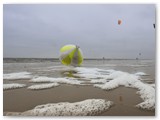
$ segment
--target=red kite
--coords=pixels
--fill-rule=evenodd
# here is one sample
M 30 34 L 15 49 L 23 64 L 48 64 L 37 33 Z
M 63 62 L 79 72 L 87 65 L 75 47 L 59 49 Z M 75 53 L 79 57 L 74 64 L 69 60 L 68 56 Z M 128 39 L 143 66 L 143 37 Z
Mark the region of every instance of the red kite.
M 118 20 L 118 21 L 119 26 L 122 22 L 121 20 Z

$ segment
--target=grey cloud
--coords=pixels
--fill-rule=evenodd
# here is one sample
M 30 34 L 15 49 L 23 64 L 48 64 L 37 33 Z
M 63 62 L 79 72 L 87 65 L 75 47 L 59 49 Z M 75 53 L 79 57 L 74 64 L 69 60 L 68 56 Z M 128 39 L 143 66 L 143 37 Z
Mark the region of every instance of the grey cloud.
M 142 57 L 148 59 L 153 59 L 155 56 L 155 30 L 153 27 L 153 23 L 155 23 L 155 5 L 149 4 L 137 4 L 133 5 L 125 4 L 101 4 L 94 5 L 80 4 L 74 5 L 46 4 L 41 5 L 31 4 L 25 4 L 21 5 L 11 4 L 5 4 L 4 7 L 4 57 L 59 57 L 59 48 L 66 44 L 76 44 L 80 46 L 84 54 L 84 58 L 102 58 L 103 56 L 107 58 L 136 58 L 141 51 Z M 120 25 L 117 24 L 118 19 L 122 19 L 122 24 Z

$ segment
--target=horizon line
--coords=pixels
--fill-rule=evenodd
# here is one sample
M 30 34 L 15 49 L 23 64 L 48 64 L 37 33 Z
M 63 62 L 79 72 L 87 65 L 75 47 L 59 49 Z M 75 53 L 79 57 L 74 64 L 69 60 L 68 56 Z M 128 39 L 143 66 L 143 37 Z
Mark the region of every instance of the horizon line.
M 140 60 L 147 60 L 145 59 L 150 60 L 154 60 L 155 58 L 150 59 L 152 58 L 105 58 L 101 57 L 103 58 L 84 58 L 84 60 L 137 60 L 135 59 Z M 39 57 L 34 57 L 36 58 L 32 57 L 34 58 L 30 57 L 3 57 L 3 59 L 52 59 L 57 60 L 60 58 L 45 57 L 47 58 L 43 57 L 45 58 Z

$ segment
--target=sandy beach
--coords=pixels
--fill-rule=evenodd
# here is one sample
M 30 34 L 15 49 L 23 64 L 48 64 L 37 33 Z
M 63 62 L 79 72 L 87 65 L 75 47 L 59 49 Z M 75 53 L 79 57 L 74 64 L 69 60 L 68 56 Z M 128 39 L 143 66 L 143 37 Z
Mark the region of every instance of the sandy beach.
M 100 90 L 100 89 L 87 86 L 83 86 L 79 87 L 80 86 L 74 86 L 64 85 L 62 86 L 51 89 L 42 90 L 38 91 L 30 91 L 25 89 L 25 88 L 13 90 L 10 90 L 4 91 L 4 112 L 12 111 L 17 112 L 23 112 L 31 109 L 38 105 L 49 103 L 53 103 L 64 102 L 68 101 L 69 102 L 74 102 L 92 98 L 97 99 L 101 98 L 102 99 L 108 99 L 114 102 L 114 104 L 112 108 L 107 111 L 103 113 L 99 114 L 99 116 L 149 116 L 154 116 L 156 112 L 152 111 L 149 111 L 138 109 L 134 106 L 142 101 L 136 93 L 136 90 L 123 87 L 118 88 L 108 92 Z M 13 99 L 8 99 L 8 98 L 12 98 Z
M 149 89 L 154 90 L 155 86 L 154 63 L 151 61 L 127 61 L 123 61 L 104 61 L 106 62 L 98 61 L 87 61 L 82 68 L 68 68 L 58 64 L 60 63 L 56 62 L 24 63 L 23 62 L 19 63 L 11 62 L 13 63 L 4 63 L 4 85 L 12 83 L 24 84 L 25 86 L 14 88 L 11 86 L 5 88 L 3 94 L 3 106 L 4 116 L 14 115 L 24 113 L 26 113 L 22 115 L 29 115 L 25 111 L 31 110 L 40 105 L 51 104 L 56 104 L 64 102 L 74 103 L 79 102 L 87 100 L 92 100 L 92 102 L 96 99 L 100 99 L 113 102 L 113 104 L 109 105 L 107 109 L 103 109 L 99 112 L 91 113 L 87 115 L 104 116 L 155 116 L 155 109 L 151 102 L 147 109 L 136 107 L 138 104 L 142 103 L 147 99 L 150 101 L 155 100 L 155 98 L 143 98 L 144 94 L 140 88 L 144 86 L 148 87 Z M 125 80 L 124 78 L 129 79 L 134 82 L 129 83 L 128 79 L 125 83 L 120 82 L 122 77 Z M 155 93 L 148 93 L 144 87 L 143 92 L 149 96 L 153 96 Z M 118 86 L 113 86 L 114 84 L 110 81 L 115 81 L 119 80 Z M 29 87 L 36 88 L 32 85 L 39 85 L 36 90 L 34 89 L 29 89 Z M 135 81 L 138 85 L 143 84 L 139 88 L 134 85 Z M 111 89 L 105 86 L 109 84 L 113 84 Z M 57 87 L 55 84 L 55 87 L 53 83 L 57 83 Z M 126 82 L 129 86 L 126 88 Z M 54 86 L 47 86 L 51 84 Z M 79 115 L 83 115 L 82 113 Z M 136 92 L 139 91 L 139 93 Z
M 137 4 L 129 3 L 125 4 L 115 3 L 117 4 L 100 2 L 96 4 L 91 2 L 81 4 L 75 3 L 70 3 L 55 4 L 54 2 L 42 4 L 36 3 L 22 4 L 11 2 L 3 5 L 3 39 L 2 43 L 3 61 L 3 116 L 79 116 L 150 116 L 155 118 L 157 114 L 156 93 L 157 95 L 157 74 L 156 67 L 158 66 L 156 62 L 157 56 L 156 52 L 157 44 L 156 37 L 157 25 L 156 16 L 158 5 L 154 3 L 144 4 Z

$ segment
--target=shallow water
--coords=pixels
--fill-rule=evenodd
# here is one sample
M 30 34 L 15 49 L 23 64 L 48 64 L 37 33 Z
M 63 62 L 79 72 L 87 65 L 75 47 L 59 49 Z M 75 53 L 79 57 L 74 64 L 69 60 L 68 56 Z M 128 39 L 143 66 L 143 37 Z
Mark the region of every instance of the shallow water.
M 116 70 L 130 73 L 143 72 L 149 75 L 150 76 L 143 76 L 143 78 L 146 78 L 152 81 L 149 81 L 155 83 L 155 61 L 153 60 L 87 60 L 83 63 L 82 67 L 93 68 L 108 69 L 112 69 Z M 30 72 L 34 75 L 37 75 L 51 77 L 64 77 L 63 71 L 60 71 L 66 67 L 62 65 L 61 64 L 58 60 L 57 62 L 29 62 L 25 63 L 21 62 L 17 63 L 5 63 L 4 61 L 3 68 L 3 73 L 9 73 L 20 72 L 25 71 Z
M 41 90 L 37 90 L 35 91 L 27 89 L 27 87 L 18 89 L 6 90 L 4 92 L 4 112 L 22 112 L 33 108 L 38 105 L 43 104 L 49 103 L 66 102 L 74 102 L 83 100 L 88 99 L 97 98 L 108 99 L 114 102 L 115 105 L 108 111 L 99 115 L 153 115 L 156 113 L 153 111 L 148 111 L 139 109 L 134 106 L 143 101 L 136 93 L 137 90 L 132 88 L 120 87 L 109 91 L 105 91 L 101 89 L 90 86 L 80 86 L 69 84 L 70 85 L 65 84 L 61 84 L 61 85 L 54 88 L 47 89 Z M 7 64 L 4 60 L 3 68 L 4 74 L 12 73 L 27 72 L 31 73 L 32 77 L 43 76 L 51 78 L 62 78 L 66 77 L 79 79 L 80 78 L 74 75 L 78 72 L 73 69 L 62 65 L 61 65 L 59 61 L 51 62 L 46 61 L 38 62 L 32 61 L 23 62 L 25 61 L 13 62 L 11 61 Z M 134 74 L 140 72 L 145 73 L 147 75 L 141 76 L 142 82 L 150 84 L 150 83 L 155 84 L 155 62 L 152 60 L 85 60 L 81 68 L 92 70 L 92 68 L 98 68 L 104 70 L 114 70 L 119 71 L 126 72 L 130 74 Z M 28 86 L 34 85 L 35 83 L 29 81 L 30 79 L 11 80 L 5 79 L 3 83 L 20 83 L 25 84 Z M 40 84 L 39 82 L 35 84 Z M 98 77 L 95 79 L 99 79 Z

